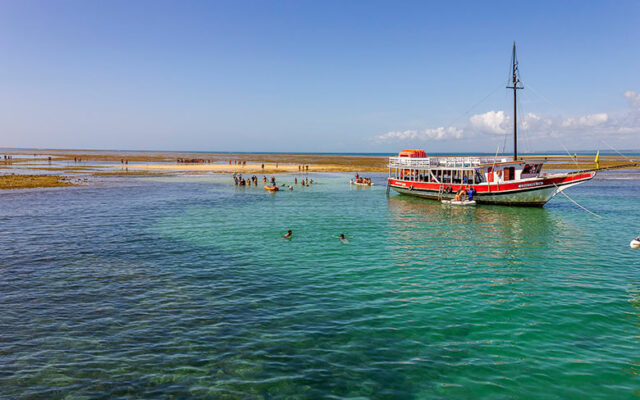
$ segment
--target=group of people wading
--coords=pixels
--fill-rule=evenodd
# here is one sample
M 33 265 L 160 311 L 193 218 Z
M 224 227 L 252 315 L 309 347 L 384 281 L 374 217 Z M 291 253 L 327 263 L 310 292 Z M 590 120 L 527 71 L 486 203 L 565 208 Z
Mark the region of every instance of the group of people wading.
M 470 187 L 468 191 L 464 188 L 460 188 L 456 193 L 455 198 L 454 196 L 454 201 L 462 201 L 468 196 L 468 201 L 473 201 L 473 198 L 476 191 L 473 187 Z
M 246 179 L 241 176 L 243 175 L 234 173 L 233 175 L 234 181 L 236 186 L 251 186 L 252 184 L 256 186 L 258 185 L 258 177 L 254 175 Z M 266 182 L 266 177 L 263 177 L 263 181 Z
M 236 186 L 251 186 L 252 184 L 256 186 L 258 185 L 258 177 L 254 175 L 246 179 L 242 177 L 242 174 L 234 173 L 233 178 Z M 312 184 L 317 183 L 307 177 L 303 178 L 299 181 L 295 176 L 293 185 L 297 185 L 299 183 L 303 186 L 309 186 Z M 262 180 L 265 185 L 272 187 L 277 187 L 278 185 L 274 176 L 273 176 L 268 180 L 266 176 L 263 176 Z M 289 185 L 289 189 L 293 191 L 293 186 Z M 281 186 L 285 187 L 287 185 L 283 183 Z

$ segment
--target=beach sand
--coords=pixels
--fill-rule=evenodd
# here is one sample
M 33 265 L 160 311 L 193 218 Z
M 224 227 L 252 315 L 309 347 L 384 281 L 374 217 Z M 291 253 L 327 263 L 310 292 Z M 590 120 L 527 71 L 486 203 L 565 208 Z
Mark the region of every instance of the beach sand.
M 262 169 L 262 163 L 247 163 L 246 165 L 210 164 L 166 164 L 128 164 L 127 169 L 146 170 L 188 171 L 199 172 L 232 173 L 251 173 L 266 174 L 316 172 L 351 172 L 355 171 L 364 172 L 382 172 L 388 169 L 374 166 L 361 166 L 355 167 L 351 165 L 329 164 L 311 164 L 308 169 L 300 170 L 298 164 L 275 164 L 265 163 Z

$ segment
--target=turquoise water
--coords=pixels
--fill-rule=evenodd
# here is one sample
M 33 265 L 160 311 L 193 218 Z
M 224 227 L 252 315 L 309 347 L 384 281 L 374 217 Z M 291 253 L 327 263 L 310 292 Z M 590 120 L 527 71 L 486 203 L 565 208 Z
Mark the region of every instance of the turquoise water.
M 385 196 L 385 187 L 351 188 L 348 175 L 313 175 L 321 184 L 270 194 L 260 188 L 235 188 L 229 177 L 114 179 L 90 187 L 0 192 L 0 398 L 16 399 L 259 398 L 399 398 L 403 399 L 542 398 L 624 399 L 640 397 L 640 252 L 629 249 L 629 241 L 640 232 L 640 181 L 625 174 L 610 174 L 566 191 L 572 198 L 603 217 L 595 218 L 559 195 L 542 209 L 483 206 L 461 209 L 397 195 Z M 281 239 L 287 229 L 293 230 L 293 240 Z M 348 244 L 338 240 L 339 233 L 347 235 Z

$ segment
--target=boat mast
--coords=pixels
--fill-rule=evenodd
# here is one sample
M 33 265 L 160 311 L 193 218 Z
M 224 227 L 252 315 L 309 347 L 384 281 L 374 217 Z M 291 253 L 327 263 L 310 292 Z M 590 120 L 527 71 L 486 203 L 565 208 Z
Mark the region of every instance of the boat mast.
M 513 86 L 507 86 L 508 89 L 513 89 L 514 103 L 513 101 L 514 107 L 513 117 L 514 123 L 514 131 L 513 135 L 514 145 L 514 161 L 518 160 L 517 159 L 517 90 L 525 88 L 520 80 L 517 57 L 516 56 L 516 45 L 514 40 L 513 47 L 511 63 L 511 82 L 508 83 Z

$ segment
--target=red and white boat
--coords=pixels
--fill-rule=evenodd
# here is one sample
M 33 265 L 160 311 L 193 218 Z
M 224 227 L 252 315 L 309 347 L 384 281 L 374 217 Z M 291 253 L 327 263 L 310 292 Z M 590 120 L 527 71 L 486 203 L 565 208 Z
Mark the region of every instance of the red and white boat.
M 495 204 L 525 206 L 542 206 L 554 196 L 568 187 L 582 183 L 593 178 L 597 171 L 592 171 L 545 174 L 541 172 L 544 161 L 497 159 L 485 159 L 472 157 L 462 158 L 447 157 L 443 158 L 426 157 L 423 150 L 405 150 L 396 157 L 390 157 L 388 186 L 399 193 L 437 200 L 453 198 L 459 189 L 464 189 L 468 192 L 470 188 L 475 189 L 474 201 L 479 204 Z
M 562 190 L 592 179 L 596 174 L 596 170 L 579 171 L 564 173 L 540 173 L 545 160 L 518 160 L 517 146 L 516 91 L 523 88 L 519 78 L 514 42 L 512 61 L 512 86 L 506 87 L 514 90 L 514 156 L 507 158 L 451 157 L 427 157 L 425 150 L 404 150 L 396 157 L 389 157 L 389 169 L 388 186 L 398 192 L 403 194 L 437 200 L 452 199 L 459 189 L 475 189 L 474 200 L 479 204 L 497 204 L 519 206 L 542 206 Z

